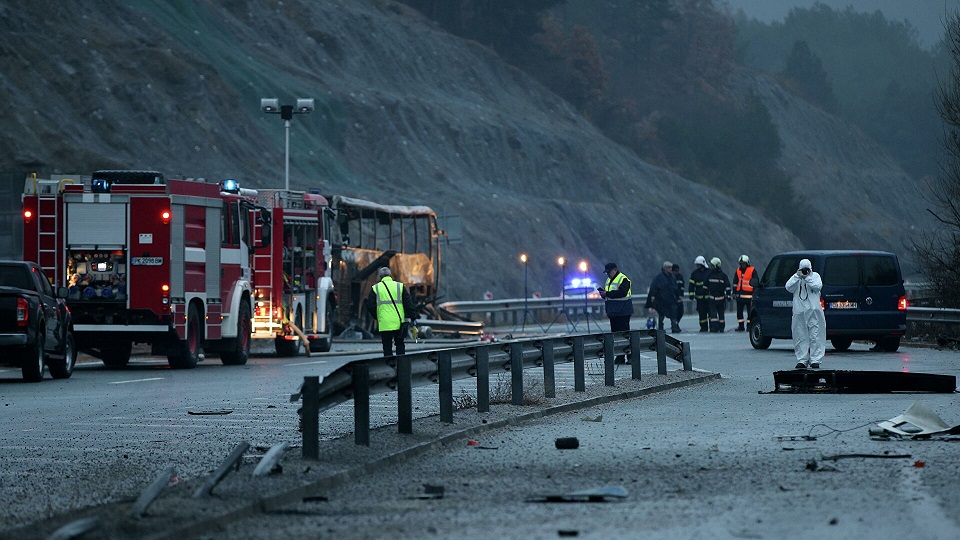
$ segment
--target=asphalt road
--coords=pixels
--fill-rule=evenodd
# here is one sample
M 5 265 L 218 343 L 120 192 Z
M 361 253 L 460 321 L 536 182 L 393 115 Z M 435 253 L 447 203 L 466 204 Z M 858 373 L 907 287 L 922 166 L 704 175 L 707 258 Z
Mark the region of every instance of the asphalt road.
M 772 371 L 793 368 L 791 344 L 778 341 L 766 352 L 751 349 L 744 334 L 703 335 L 694 332 L 679 335 L 692 343 L 694 367 L 722 373 L 723 381 L 524 424 L 489 435 L 488 450 L 445 448 L 329 492 L 324 504 L 258 517 L 211 536 L 226 538 L 266 538 L 284 531 L 362 538 L 452 536 L 475 530 L 504 537 L 554 537 L 574 531 L 586 537 L 725 537 L 770 538 L 786 536 L 877 537 L 953 538 L 960 536 L 954 510 L 960 502 L 959 453 L 954 442 L 871 442 L 863 426 L 898 415 L 919 398 L 951 424 L 960 423 L 957 395 L 765 395 L 773 386 Z M 281 442 L 299 445 L 294 404 L 286 400 L 306 375 L 322 374 L 355 357 L 341 355 L 318 358 L 255 358 L 243 367 L 224 367 L 214 358 L 189 371 L 168 370 L 163 359 L 139 359 L 124 371 L 107 370 L 97 362 L 82 362 L 70 380 L 20 384 L 17 370 L 0 371 L 2 471 L 0 475 L 0 532 L 80 508 L 135 497 L 163 463 L 177 465 L 182 482 L 207 474 L 240 439 L 262 448 Z M 824 367 L 959 374 L 956 352 L 907 347 L 895 354 L 868 352 L 867 345 L 855 344 L 848 353 L 828 353 Z M 530 504 L 530 496 L 615 484 L 627 488 L 627 500 L 609 504 Z M 822 455 L 884 452 L 911 454 L 911 459 L 846 459 L 825 463 Z M 323 435 L 331 437 L 348 432 L 350 409 L 321 421 Z M 446 486 L 447 495 L 438 502 L 414 499 L 426 483 Z M 578 436 L 582 448 L 560 452 L 552 446 L 555 436 Z M 374 419 L 390 423 L 389 406 L 374 408 Z M 775 438 L 815 434 L 816 441 L 780 441 Z M 811 458 L 822 464 L 818 472 L 806 469 Z M 584 415 L 604 417 L 601 422 L 583 422 Z M 655 362 L 647 356 L 644 370 L 655 369 Z

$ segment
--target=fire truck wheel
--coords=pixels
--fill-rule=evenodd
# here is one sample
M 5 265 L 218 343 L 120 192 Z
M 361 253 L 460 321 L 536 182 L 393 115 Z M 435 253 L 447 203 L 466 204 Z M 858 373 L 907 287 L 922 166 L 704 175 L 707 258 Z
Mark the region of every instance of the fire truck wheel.
M 168 356 L 168 363 L 172 369 L 191 369 L 195 367 L 199 360 L 201 353 L 202 330 L 201 325 L 201 318 L 195 305 L 191 305 L 188 310 L 187 329 L 187 334 L 186 339 L 176 344 L 177 352 Z
M 251 341 L 251 333 L 252 329 L 250 308 L 248 303 L 242 302 L 239 309 L 238 326 L 238 333 L 232 350 L 221 352 L 221 360 L 224 365 L 242 365 L 246 364 L 249 357 Z
M 100 348 L 100 357 L 105 366 L 112 368 L 120 368 L 124 367 L 128 364 L 132 351 L 132 342 L 127 341 L 125 342 L 122 341 L 109 347 L 104 347 Z
M 26 349 L 23 354 L 22 363 L 22 377 L 24 381 L 31 382 L 38 382 L 42 380 L 44 375 L 44 355 L 45 337 L 42 331 L 37 336 L 37 338 L 33 346 Z M 38 326 L 41 330 L 46 328 L 45 324 L 41 320 L 41 324 Z
M 301 343 L 299 339 L 295 340 L 288 340 L 281 336 L 275 337 L 275 346 L 277 357 L 293 357 L 299 355 L 300 345 Z
M 310 352 L 329 352 L 332 346 L 333 334 L 333 326 L 334 308 L 332 302 L 328 300 L 326 304 L 325 328 L 319 335 L 317 339 L 310 339 Z
M 72 333 L 68 331 L 66 337 L 62 351 L 63 355 L 63 359 L 55 359 L 50 361 L 48 366 L 52 377 L 55 379 L 65 379 L 71 377 L 76 361 L 76 352 Z

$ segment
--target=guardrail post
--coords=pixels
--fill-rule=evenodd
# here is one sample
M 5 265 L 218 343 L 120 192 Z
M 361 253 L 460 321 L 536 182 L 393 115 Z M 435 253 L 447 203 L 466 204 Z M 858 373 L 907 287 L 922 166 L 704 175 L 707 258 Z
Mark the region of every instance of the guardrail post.
M 664 376 L 667 372 L 666 359 L 665 332 L 661 324 L 656 331 L 656 345 L 657 355 L 658 373 Z
M 490 382 L 489 359 L 489 347 L 485 346 L 476 348 L 477 378 L 477 410 L 481 413 L 490 411 Z
M 682 342 L 682 351 L 683 371 L 692 371 L 691 345 L 690 342 Z
M 585 392 L 585 372 L 584 349 L 584 339 L 583 335 L 573 336 L 574 373 L 574 388 L 576 392 Z
M 369 389 L 369 365 L 365 362 L 360 361 L 353 364 L 351 377 L 353 390 L 355 444 L 360 445 L 369 446 L 370 416 Z
M 605 386 L 615 386 L 615 368 L 614 345 L 614 337 L 612 333 L 603 333 L 603 340 L 604 362 L 604 382 Z
M 453 400 L 452 377 L 452 356 L 449 350 L 439 351 L 438 360 L 439 393 L 440 409 L 440 420 L 444 423 L 453 423 Z
M 544 382 L 544 398 L 555 398 L 556 392 L 554 354 L 554 345 L 552 340 L 545 340 L 541 342 L 541 352 L 543 364 Z
M 629 359 L 631 366 L 631 373 L 632 379 L 640 380 L 641 378 L 640 330 L 634 330 L 629 332 L 630 348 Z
M 319 460 L 319 376 L 305 376 L 301 391 L 302 401 L 301 415 L 302 435 L 302 457 L 306 459 Z
M 523 392 L 523 343 L 515 342 L 510 344 L 511 374 L 511 383 L 512 405 L 524 405 Z
M 412 422 L 413 418 L 412 401 L 412 362 L 410 357 L 406 355 L 402 355 L 397 358 L 397 381 L 398 403 L 398 431 L 402 434 L 412 434 Z

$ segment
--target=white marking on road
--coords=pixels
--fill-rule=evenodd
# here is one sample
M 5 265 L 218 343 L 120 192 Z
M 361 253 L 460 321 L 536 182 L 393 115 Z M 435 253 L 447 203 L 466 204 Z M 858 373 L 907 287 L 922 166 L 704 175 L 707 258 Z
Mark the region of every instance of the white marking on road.
M 109 382 L 108 384 L 124 384 L 129 383 L 142 382 L 160 380 L 164 380 L 164 378 L 158 378 L 149 378 L 132 380 L 118 381 Z
M 319 361 L 305 362 L 301 363 L 283 364 L 285 366 L 297 366 L 308 365 L 323 364 L 328 363 L 328 360 L 317 360 Z

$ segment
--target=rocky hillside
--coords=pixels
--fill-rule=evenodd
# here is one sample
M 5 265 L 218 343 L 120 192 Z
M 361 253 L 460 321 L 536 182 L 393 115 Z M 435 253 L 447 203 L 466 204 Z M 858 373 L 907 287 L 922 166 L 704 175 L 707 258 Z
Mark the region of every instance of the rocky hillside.
M 802 247 L 796 236 L 727 196 L 650 165 L 604 137 L 564 102 L 484 48 L 437 30 L 414 11 L 388 0 L 185 2 L 127 1 L 52 4 L 22 0 L 0 5 L 0 100 L 7 104 L 0 131 L 0 171 L 85 172 L 108 167 L 155 168 L 172 177 L 238 178 L 246 187 L 280 187 L 283 182 L 283 130 L 280 118 L 259 113 L 259 98 L 316 97 L 318 109 L 313 115 L 295 117 L 291 137 L 291 185 L 297 187 L 397 204 L 424 204 L 463 219 L 463 242 L 449 246 L 443 256 L 446 299 L 473 299 L 488 289 L 498 297 L 522 295 L 523 275 L 518 253 L 530 254 L 530 290 L 557 295 L 560 287 L 556 256 L 587 260 L 594 270 L 611 259 L 645 288 L 663 259 L 678 260 L 687 273 L 695 255 L 720 256 L 731 271 L 739 253 L 748 253 L 762 266 L 775 252 Z M 899 248 L 878 222 L 897 228 L 900 196 L 892 196 L 873 180 L 902 175 L 875 145 L 860 143 L 854 159 L 845 149 L 850 128 L 831 120 L 836 135 L 822 142 L 830 157 L 808 141 L 820 137 L 823 124 L 797 123 L 814 115 L 763 78 L 748 82 L 761 90 L 786 140 L 784 167 L 798 172 L 797 182 L 847 183 L 861 197 L 822 197 L 823 219 L 813 225 L 836 234 L 837 246 Z M 813 166 L 828 168 L 832 177 L 814 171 Z

